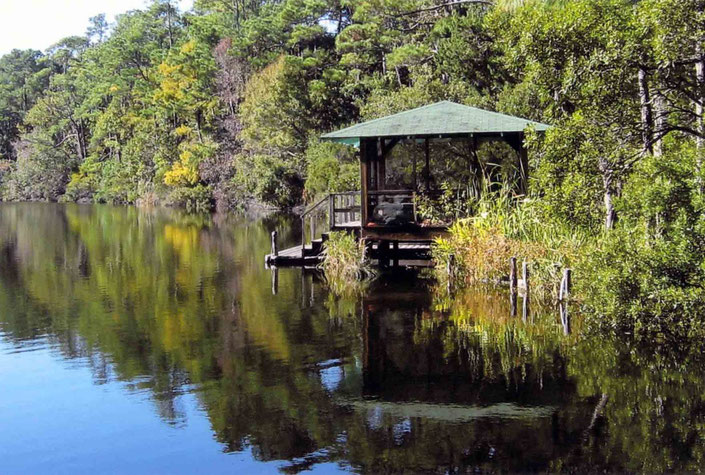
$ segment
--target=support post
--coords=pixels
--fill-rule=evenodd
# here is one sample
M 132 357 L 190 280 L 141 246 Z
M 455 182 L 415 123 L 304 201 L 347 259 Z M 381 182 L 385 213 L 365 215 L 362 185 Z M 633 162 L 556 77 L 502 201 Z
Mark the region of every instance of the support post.
M 304 252 L 306 241 L 306 235 L 305 237 L 306 231 L 305 218 L 303 215 L 301 218 L 301 247 L 300 251 L 302 259 L 304 256 Z
M 563 277 L 561 282 L 560 293 L 560 297 L 559 295 L 560 300 L 568 300 L 571 289 L 572 283 L 572 272 L 570 268 L 566 268 L 563 273 Z
M 530 290 L 529 273 L 528 264 L 525 260 L 522 265 L 522 272 L 525 289 L 522 311 L 522 318 L 526 321 L 529 315 L 530 297 Z
M 277 238 L 278 234 L 276 230 L 271 232 L 271 255 L 274 257 L 278 256 L 278 249 Z
M 378 173 L 378 190 L 384 190 L 386 185 L 386 156 L 388 151 L 387 146 L 383 137 L 378 141 L 380 142 L 378 155 L 377 159 L 378 169 L 377 167 Z
M 517 313 L 517 265 L 517 261 L 515 256 L 510 259 L 510 316 L 515 317 Z
M 510 293 L 512 294 L 516 293 L 517 289 L 517 261 L 516 257 L 510 257 Z
M 349 222 L 351 221 L 349 207 L 350 209 L 350 196 L 348 195 L 344 195 L 344 206 L 346 210 L 345 209 L 344 216 L 344 222 L 348 223 Z
M 309 217 L 310 231 L 310 238 L 312 242 L 315 238 L 315 233 L 316 229 L 315 216 L 313 212 Z
M 571 325 L 568 307 L 572 281 L 572 273 L 571 269 L 565 269 L 563 275 L 560 287 L 559 300 L 559 307 L 562 326 L 563 326 L 564 334 L 569 334 L 571 330 Z
M 329 194 L 329 230 L 334 230 L 335 228 L 336 223 L 335 218 L 335 209 L 336 195 L 334 194 Z
M 430 139 L 426 138 L 424 148 L 425 146 L 425 169 L 424 173 L 425 185 L 425 189 L 427 192 L 430 191 L 430 147 L 429 140 Z
M 372 139 L 361 139 L 360 148 L 361 178 L 361 226 L 364 227 L 368 221 L 368 209 L 369 203 L 368 192 L 370 188 L 374 189 L 371 185 L 371 170 L 374 157 L 376 153 L 376 142 Z

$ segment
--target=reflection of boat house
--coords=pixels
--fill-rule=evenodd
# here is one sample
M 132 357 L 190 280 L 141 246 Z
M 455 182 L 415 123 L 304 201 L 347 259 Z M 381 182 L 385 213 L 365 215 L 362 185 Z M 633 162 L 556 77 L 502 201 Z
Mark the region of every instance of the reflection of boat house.
M 447 229 L 448 222 L 429 219 L 423 215 L 423 206 L 433 202 L 442 194 L 460 197 L 479 192 L 498 181 L 509 182 L 519 195 L 527 189 L 528 161 L 524 140 L 528 127 L 543 133 L 549 126 L 520 118 L 444 101 L 369 121 L 323 135 L 322 139 L 356 146 L 360 149 L 361 180 L 359 192 L 334 193 L 327 196 L 306 211 L 303 216 L 303 237 L 301 245 L 267 257 L 273 266 L 289 263 L 296 265 L 317 261 L 325 235 L 320 225 L 323 215 L 328 229 L 353 231 L 370 242 L 373 254 L 389 256 L 395 259 L 407 259 L 421 256 L 428 247 L 428 243 Z M 488 159 L 481 156 L 480 149 L 488 144 L 496 144 Z

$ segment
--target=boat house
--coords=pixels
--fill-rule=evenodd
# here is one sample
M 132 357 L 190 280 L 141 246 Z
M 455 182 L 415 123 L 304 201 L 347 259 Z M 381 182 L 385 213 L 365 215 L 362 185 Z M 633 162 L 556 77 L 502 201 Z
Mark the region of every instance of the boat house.
M 500 183 L 509 183 L 516 194 L 525 194 L 528 177 L 528 155 L 524 144 L 525 134 L 531 129 L 540 134 L 549 127 L 545 124 L 447 101 L 443 101 L 362 123 L 323 135 L 321 139 L 358 147 L 360 162 L 360 191 L 330 194 L 306 210 L 302 216 L 302 244 L 278 253 L 274 239 L 272 253 L 265 258 L 270 265 L 306 265 L 318 262 L 328 229 L 352 231 L 367 242 L 373 258 L 387 256 L 396 263 L 401 259 L 423 258 L 430 246 L 431 241 L 445 232 L 453 218 L 449 201 L 466 202 L 472 193 L 476 195 Z M 427 210 L 440 207 L 438 203 L 445 203 L 446 216 L 434 216 Z

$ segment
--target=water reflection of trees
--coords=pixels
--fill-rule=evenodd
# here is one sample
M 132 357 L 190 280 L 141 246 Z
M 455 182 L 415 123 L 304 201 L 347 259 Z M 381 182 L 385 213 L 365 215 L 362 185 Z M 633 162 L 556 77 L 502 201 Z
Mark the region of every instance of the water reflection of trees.
M 250 447 L 262 460 L 291 460 L 290 470 L 305 468 L 320 461 L 338 460 L 366 470 L 454 470 L 466 469 L 546 470 L 600 468 L 616 470 L 696 470 L 703 460 L 703 371 L 686 355 L 624 347 L 608 341 L 563 337 L 555 314 L 537 312 L 529 323 L 510 316 L 508 299 L 487 289 L 459 294 L 447 302 L 436 302 L 419 279 L 380 280 L 361 300 L 336 298 L 297 271 L 281 272 L 278 296 L 271 297 L 269 275 L 262 267 L 271 228 L 278 225 L 284 240 L 295 240 L 277 220 L 260 223 L 221 217 L 191 216 L 172 211 L 126 208 L 38 205 L 0 206 L 0 324 L 5 337 L 22 346 L 44 337 L 67 358 L 79 358 L 92 368 L 96 385 L 119 379 L 129 391 L 150 391 L 159 414 L 170 424 L 187 423 L 177 401 L 184 392 L 197 393 L 219 441 L 230 451 Z

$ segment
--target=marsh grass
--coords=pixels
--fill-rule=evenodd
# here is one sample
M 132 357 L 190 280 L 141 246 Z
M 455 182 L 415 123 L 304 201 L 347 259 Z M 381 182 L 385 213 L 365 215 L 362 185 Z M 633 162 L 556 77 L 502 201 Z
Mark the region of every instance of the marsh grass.
M 477 215 L 456 222 L 451 226 L 449 237 L 436 239 L 432 251 L 441 279 L 447 279 L 446 264 L 451 254 L 455 255 L 456 273 L 462 284 L 498 283 L 508 278 L 510 257 L 517 257 L 519 270 L 523 261 L 528 261 L 532 291 L 540 299 L 550 299 L 556 297 L 563 268 L 571 266 L 588 237 L 578 231 L 547 223 L 533 200 L 526 198 L 517 200 L 506 188 L 496 192 L 486 191 L 473 205 Z
M 364 258 L 364 243 L 351 234 L 344 232 L 332 232 L 325 243 L 323 254 L 324 258 L 321 267 L 331 290 L 338 295 L 354 295 L 363 292 L 367 286 L 376 276 L 374 269 L 370 266 L 368 260 Z

